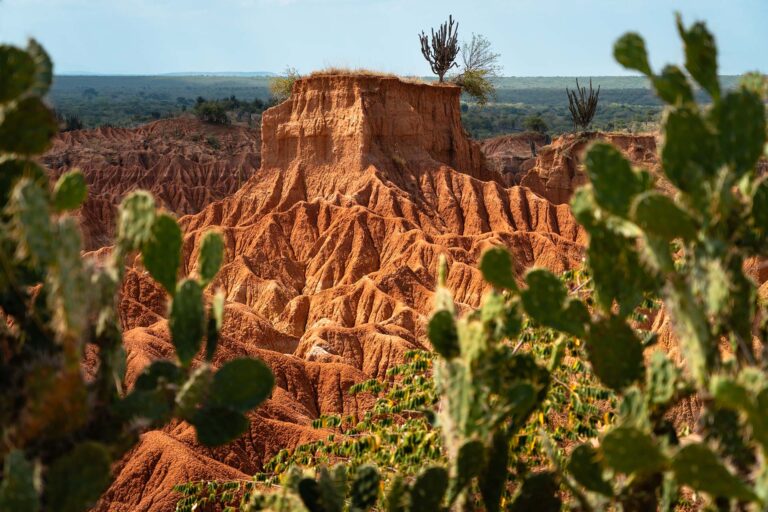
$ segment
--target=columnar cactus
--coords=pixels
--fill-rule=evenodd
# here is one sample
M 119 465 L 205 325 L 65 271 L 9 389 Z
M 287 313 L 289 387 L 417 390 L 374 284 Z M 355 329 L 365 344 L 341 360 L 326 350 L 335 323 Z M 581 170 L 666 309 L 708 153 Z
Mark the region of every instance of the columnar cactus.
M 32 40 L 26 50 L 0 45 L 0 390 L 0 460 L 0 510 L 29 511 L 82 511 L 93 505 L 110 481 L 111 463 L 135 443 L 144 428 L 161 426 L 174 417 L 189 421 L 196 429 L 199 442 L 209 445 L 223 444 L 242 434 L 249 424 L 244 414 L 270 396 L 274 378 L 263 362 L 251 359 L 231 360 L 216 372 L 211 367 L 223 315 L 223 296 L 215 294 L 206 313 L 204 288 L 212 281 L 223 259 L 224 246 L 220 234 L 208 233 L 201 244 L 197 277 L 176 281 L 181 261 L 182 234 L 174 218 L 157 211 L 151 194 L 136 191 L 121 202 L 117 238 L 109 264 L 100 267 L 82 258 L 80 232 L 75 218 L 67 213 L 78 208 L 88 196 L 83 175 L 77 170 L 63 174 L 51 191 L 46 174 L 33 159 L 47 149 L 57 129 L 56 118 L 41 99 L 50 87 L 52 74 L 49 56 Z M 169 323 L 177 360 L 156 361 L 144 370 L 129 393 L 123 386 L 126 361 L 116 309 L 116 296 L 122 281 L 126 256 L 140 251 L 145 268 L 171 295 Z M 83 376 L 86 346 L 94 345 L 98 360 L 89 380 Z M 192 363 L 206 341 L 201 363 Z

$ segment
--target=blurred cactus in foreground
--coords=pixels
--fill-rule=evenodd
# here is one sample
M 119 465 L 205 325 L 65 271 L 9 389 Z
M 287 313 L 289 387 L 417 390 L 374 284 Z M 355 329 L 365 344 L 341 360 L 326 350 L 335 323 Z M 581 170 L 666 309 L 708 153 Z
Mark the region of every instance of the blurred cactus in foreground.
M 26 50 L 6 45 L 0 46 L 0 391 L 0 460 L 0 509 L 23 512 L 39 510 L 77 512 L 90 508 L 109 484 L 112 463 L 134 445 L 143 429 L 159 427 L 176 417 L 193 424 L 201 444 L 218 445 L 235 439 L 249 427 L 244 413 L 262 403 L 271 393 L 274 377 L 262 361 L 243 358 L 227 362 L 216 372 L 211 367 L 223 315 L 223 295 L 215 294 L 206 313 L 204 292 L 223 260 L 224 244 L 219 234 L 207 233 L 200 247 L 197 279 L 176 280 L 181 262 L 182 234 L 173 217 L 157 211 L 151 194 L 139 191 L 127 196 L 120 207 L 118 233 L 109 263 L 99 265 L 81 255 L 81 236 L 75 217 L 67 213 L 80 207 L 88 195 L 83 175 L 76 170 L 63 174 L 51 190 L 46 173 L 33 159 L 47 149 L 57 129 L 56 117 L 42 101 L 52 82 L 51 62 L 42 48 L 32 40 Z M 126 364 L 115 300 L 122 282 L 125 258 L 138 250 L 149 273 L 170 295 L 169 325 L 177 360 L 155 361 L 140 374 L 132 390 L 123 389 Z M 203 350 L 205 357 L 193 366 L 193 359 Z

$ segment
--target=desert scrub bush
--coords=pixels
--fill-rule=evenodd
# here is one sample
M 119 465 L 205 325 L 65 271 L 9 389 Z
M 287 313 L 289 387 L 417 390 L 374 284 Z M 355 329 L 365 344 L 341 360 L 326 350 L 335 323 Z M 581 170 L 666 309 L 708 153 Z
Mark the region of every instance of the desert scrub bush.
M 463 43 L 461 48 L 462 68 L 461 73 L 452 78 L 452 82 L 460 86 L 465 94 L 471 97 L 481 106 L 486 105 L 490 100 L 495 98 L 495 87 L 492 79 L 497 77 L 501 67 L 498 63 L 500 55 L 492 51 L 490 41 L 482 35 L 473 33 L 471 40 Z
M 279 103 L 288 99 L 291 95 L 294 84 L 301 76 L 296 69 L 292 67 L 287 67 L 283 76 L 275 77 L 270 80 L 269 84 L 269 88 L 273 98 Z
M 231 124 L 225 105 L 219 101 L 206 101 L 198 101 L 194 108 L 194 112 L 198 119 L 206 123 L 212 124 L 225 125 Z
M 241 435 L 249 424 L 244 413 L 260 404 L 270 394 L 274 379 L 263 361 L 243 358 L 227 362 L 216 372 L 211 366 L 223 317 L 223 294 L 204 300 L 204 291 L 214 277 L 225 255 L 222 236 L 212 232 L 204 235 L 199 254 L 197 277 L 177 278 L 181 264 L 182 232 L 172 216 L 157 211 L 152 196 L 140 190 L 126 197 L 119 208 L 117 234 L 110 261 L 100 266 L 82 257 L 80 233 L 76 218 L 68 212 L 78 209 L 88 196 L 84 176 L 76 170 L 63 174 L 52 189 L 46 173 L 33 159 L 48 148 L 57 129 L 57 119 L 41 99 L 51 86 L 52 66 L 46 52 L 33 40 L 26 49 L 0 45 L 0 391 L 0 460 L 0 510 L 80 512 L 92 506 L 111 480 L 111 464 L 135 444 L 142 430 L 163 426 L 173 418 L 185 419 L 195 427 L 198 441 L 205 445 L 221 445 Z M 170 294 L 169 326 L 176 359 L 153 362 L 143 370 L 130 391 L 123 386 L 126 363 L 115 299 L 123 278 L 125 257 L 140 252 L 145 269 Z M 193 365 L 193 360 L 202 349 L 204 355 Z
M 495 92 L 495 88 L 491 80 L 491 77 L 486 70 L 465 70 L 454 78 L 453 77 L 452 82 L 461 87 L 463 92 L 475 100 L 481 106 L 486 105 L 494 96 Z

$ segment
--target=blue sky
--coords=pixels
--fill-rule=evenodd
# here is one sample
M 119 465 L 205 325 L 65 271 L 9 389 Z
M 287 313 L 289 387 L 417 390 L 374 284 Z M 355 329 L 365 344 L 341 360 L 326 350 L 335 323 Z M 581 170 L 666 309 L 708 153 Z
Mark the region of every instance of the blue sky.
M 470 38 L 472 32 L 484 34 L 502 56 L 504 76 L 609 75 L 626 74 L 611 58 L 612 41 L 628 29 L 640 32 L 646 39 L 654 66 L 681 61 L 680 44 L 674 28 L 674 10 L 682 11 L 685 21 L 705 20 L 716 35 L 720 49 L 721 74 L 739 74 L 753 69 L 768 70 L 768 0 L 311 0 L 0 0 L 0 41 L 22 43 L 31 35 L 39 39 L 54 57 L 57 73 L 86 72 L 113 74 L 148 74 L 189 71 L 280 71 L 290 64 L 303 72 L 329 66 L 363 67 L 410 75 L 427 75 L 430 71 L 418 48 L 417 32 L 438 24 L 451 13 L 460 21 L 460 39 Z

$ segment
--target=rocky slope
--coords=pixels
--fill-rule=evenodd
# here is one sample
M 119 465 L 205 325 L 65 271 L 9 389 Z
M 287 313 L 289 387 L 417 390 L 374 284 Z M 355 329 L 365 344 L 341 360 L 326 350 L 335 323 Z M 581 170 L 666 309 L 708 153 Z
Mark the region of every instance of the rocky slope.
M 199 478 L 246 478 L 279 450 L 326 435 L 310 426 L 320 414 L 360 415 L 371 403 L 370 397 L 348 394 L 351 384 L 372 377 L 384 377 L 387 368 L 401 361 L 405 350 L 423 346 L 425 321 L 431 308 L 437 258 L 444 253 L 451 264 L 448 283 L 461 307 L 477 307 L 484 287 L 475 263 L 485 248 L 501 243 L 513 251 L 519 271 L 538 264 L 560 272 L 581 262 L 584 235 L 574 221 L 566 204 L 555 205 L 523 187 L 505 187 L 498 174 L 487 169 L 479 146 L 466 137 L 460 119 L 457 87 L 406 83 L 390 77 L 326 75 L 299 80 L 291 99 L 263 114 L 262 166 L 238 192 L 180 220 L 186 234 L 184 272 L 194 272 L 198 242 L 205 231 L 215 228 L 225 236 L 228 257 L 213 286 L 225 290 L 227 301 L 220 360 L 244 354 L 263 358 L 274 370 L 277 385 L 270 401 L 252 414 L 250 432 L 229 446 L 211 450 L 196 445 L 192 428 L 182 423 L 148 434 L 116 469 L 117 479 L 98 505 L 98 511 L 171 511 L 178 496 L 171 491 L 172 484 Z M 137 263 L 128 272 L 120 303 L 128 358 L 128 385 L 150 360 L 170 356 L 164 295 Z
M 115 207 L 127 192 L 139 188 L 150 190 L 163 207 L 180 214 L 196 213 L 212 202 L 232 194 L 260 167 L 260 138 L 258 129 L 252 130 L 242 126 L 215 126 L 202 123 L 191 117 L 158 121 L 135 129 L 103 128 L 70 132 L 60 134 L 43 160 L 52 173 L 53 178 L 75 167 L 83 169 L 89 188 L 89 198 L 80 213 L 87 249 L 95 249 L 110 243 L 113 238 L 113 220 Z
M 526 172 L 531 169 L 536 161 L 539 149 L 549 144 L 551 140 L 548 135 L 535 132 L 518 133 L 498 136 L 480 141 L 481 150 L 486 158 L 486 163 L 488 167 L 498 173 L 508 186 L 519 185 Z
M 657 134 L 636 135 L 612 133 L 589 132 L 577 134 L 567 134 L 560 137 L 551 144 L 540 149 L 535 160 L 525 162 L 521 165 L 525 173 L 519 183 L 555 204 L 568 203 L 574 190 L 588 181 L 581 162 L 584 153 L 592 142 L 599 139 L 609 142 L 621 150 L 635 165 L 643 167 L 654 173 L 662 183 L 658 184 L 663 188 L 664 184 L 657 157 Z

